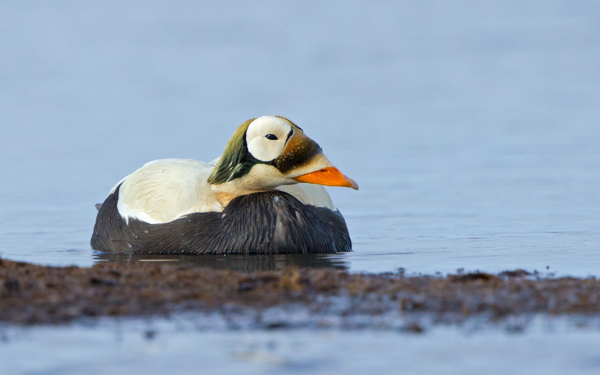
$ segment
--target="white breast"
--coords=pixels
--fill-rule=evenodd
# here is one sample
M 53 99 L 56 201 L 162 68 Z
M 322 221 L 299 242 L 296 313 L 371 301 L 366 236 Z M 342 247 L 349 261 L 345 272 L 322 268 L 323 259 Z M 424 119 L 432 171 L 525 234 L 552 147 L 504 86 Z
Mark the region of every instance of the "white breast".
M 331 199 L 328 193 L 324 187 L 320 185 L 301 183 L 291 185 L 284 185 L 277 187 L 277 190 L 289 193 L 305 205 L 309 205 L 328 208 L 332 210 L 337 210 L 333 204 Z

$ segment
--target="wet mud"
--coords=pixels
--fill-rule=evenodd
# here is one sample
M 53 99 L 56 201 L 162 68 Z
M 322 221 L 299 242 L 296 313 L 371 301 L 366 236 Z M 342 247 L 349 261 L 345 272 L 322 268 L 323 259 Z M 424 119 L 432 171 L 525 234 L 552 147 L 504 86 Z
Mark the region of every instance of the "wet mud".
M 59 323 L 87 317 L 114 316 L 143 316 L 162 315 L 186 311 L 229 311 L 239 308 L 260 311 L 273 307 L 300 306 L 310 315 L 362 316 L 369 317 L 390 314 L 405 316 L 424 314 L 441 318 L 451 316 L 455 318 L 482 317 L 494 321 L 525 314 L 537 314 L 560 315 L 564 314 L 595 315 L 600 313 L 600 281 L 595 278 L 559 278 L 543 277 L 518 270 L 498 274 L 476 273 L 456 274 L 445 276 L 407 276 L 402 273 L 391 274 L 353 274 L 340 269 L 287 267 L 280 270 L 248 273 L 231 270 L 201 268 L 188 264 L 172 264 L 145 262 L 102 262 L 90 268 L 70 267 L 49 267 L 0 259 L 0 321 L 21 324 Z M 407 329 L 417 332 L 422 328 L 409 326 Z

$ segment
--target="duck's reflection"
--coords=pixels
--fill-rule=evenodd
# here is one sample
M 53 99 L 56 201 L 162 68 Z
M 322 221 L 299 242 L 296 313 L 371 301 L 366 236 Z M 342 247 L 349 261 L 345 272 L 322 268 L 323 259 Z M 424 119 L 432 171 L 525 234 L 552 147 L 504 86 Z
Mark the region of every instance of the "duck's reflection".
M 348 267 L 343 254 L 289 254 L 267 255 L 153 255 L 129 254 L 97 253 L 94 256 L 96 262 L 108 261 L 119 262 L 146 261 L 144 262 L 176 262 L 192 264 L 201 267 L 206 267 L 216 269 L 228 269 L 245 272 L 251 272 L 271 270 L 278 270 L 288 266 L 323 268 L 347 269 Z

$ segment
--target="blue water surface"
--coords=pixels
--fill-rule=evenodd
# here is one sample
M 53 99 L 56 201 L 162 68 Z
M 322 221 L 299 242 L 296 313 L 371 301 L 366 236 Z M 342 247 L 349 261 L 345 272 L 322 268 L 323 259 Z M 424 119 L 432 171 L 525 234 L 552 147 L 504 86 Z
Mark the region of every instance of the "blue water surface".
M 256 2 L 154 1 L 83 2 L 1 2 L 0 13 L 0 257 L 44 264 L 89 266 L 99 259 L 88 246 L 96 212 L 93 204 L 101 202 L 115 183 L 147 161 L 164 158 L 188 158 L 210 161 L 220 154 L 237 125 L 250 118 L 267 114 L 281 114 L 301 125 L 339 169 L 359 183 L 361 190 L 329 188 L 335 203 L 345 216 L 354 242 L 354 253 L 328 256 L 329 260 L 352 271 L 391 272 L 400 267 L 415 273 L 453 272 L 457 269 L 495 271 L 517 268 L 582 276 L 600 274 L 600 4 L 595 1 L 506 1 L 499 3 L 471 1 L 374 1 L 260 1 Z

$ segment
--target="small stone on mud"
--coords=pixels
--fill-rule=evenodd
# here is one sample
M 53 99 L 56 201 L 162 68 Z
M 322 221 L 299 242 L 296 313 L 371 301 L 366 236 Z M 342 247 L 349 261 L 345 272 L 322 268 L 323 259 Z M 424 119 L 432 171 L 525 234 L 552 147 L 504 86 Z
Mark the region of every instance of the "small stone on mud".
M 413 321 L 401 327 L 400 330 L 403 332 L 415 333 L 419 334 L 424 332 L 425 330 L 423 326 L 419 323 Z

